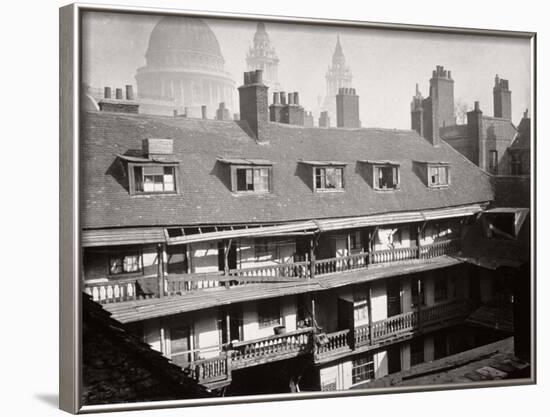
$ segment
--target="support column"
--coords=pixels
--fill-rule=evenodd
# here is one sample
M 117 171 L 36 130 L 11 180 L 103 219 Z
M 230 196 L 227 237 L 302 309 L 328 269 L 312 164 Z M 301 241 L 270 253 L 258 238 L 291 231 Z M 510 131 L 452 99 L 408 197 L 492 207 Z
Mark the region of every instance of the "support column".
M 369 341 L 372 346 L 374 344 L 373 331 L 372 309 L 372 289 L 371 284 L 368 284 L 367 297 L 368 297 L 367 301 L 368 315 L 369 337 Z
M 164 283 L 164 260 L 165 244 L 159 244 L 157 248 L 157 273 L 158 281 L 159 297 L 163 298 L 165 294 Z
M 229 345 L 231 343 L 230 324 L 230 318 L 229 309 L 227 309 L 225 314 L 226 326 L 226 339 L 227 343 L 225 344 Z
M 310 247 L 309 251 L 310 265 L 310 279 L 313 279 L 315 276 L 315 244 L 314 239 L 316 238 L 312 235 L 310 239 Z

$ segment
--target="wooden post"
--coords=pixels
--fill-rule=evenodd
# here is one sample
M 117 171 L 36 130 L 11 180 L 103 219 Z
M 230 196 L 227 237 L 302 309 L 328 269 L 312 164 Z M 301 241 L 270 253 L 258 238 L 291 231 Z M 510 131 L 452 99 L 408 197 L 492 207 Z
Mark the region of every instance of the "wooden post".
M 418 226 L 417 227 L 416 239 L 417 249 L 417 258 L 419 259 L 421 256 L 421 252 L 420 248 L 421 240 L 422 227 L 420 225 Z
M 309 253 L 310 261 L 310 279 L 313 279 L 315 276 L 315 253 L 314 251 L 315 247 L 314 238 L 313 234 L 310 240 L 310 249 Z
M 229 252 L 231 245 L 231 239 L 229 240 L 224 240 L 224 275 L 229 275 L 229 269 L 228 258 Z
M 417 323 L 419 331 L 421 330 L 421 301 L 423 297 L 422 290 L 422 282 L 421 278 L 417 278 L 417 291 L 418 295 L 417 302 L 417 312 L 418 316 L 417 319 Z
M 231 325 L 230 321 L 230 317 L 229 310 L 226 310 L 226 318 L 225 316 L 226 324 L 226 336 L 227 344 L 226 342 L 227 347 L 230 345 L 231 341 L 230 325 Z
M 373 328 L 372 323 L 373 325 L 372 314 L 372 304 L 371 306 L 372 300 L 372 289 L 371 284 L 368 284 L 368 298 L 367 302 L 368 314 L 369 337 L 370 345 L 374 344 L 373 332 Z
M 157 271 L 158 279 L 159 293 L 159 297 L 161 298 L 165 296 L 164 281 L 164 273 L 163 269 L 164 263 L 164 247 L 163 249 L 164 244 L 159 244 L 157 248 Z
M 351 257 L 350 259 L 351 253 L 351 234 L 349 231 L 347 234 L 347 239 L 346 243 L 347 249 L 347 254 L 348 258 L 347 263 L 347 269 L 351 269 Z

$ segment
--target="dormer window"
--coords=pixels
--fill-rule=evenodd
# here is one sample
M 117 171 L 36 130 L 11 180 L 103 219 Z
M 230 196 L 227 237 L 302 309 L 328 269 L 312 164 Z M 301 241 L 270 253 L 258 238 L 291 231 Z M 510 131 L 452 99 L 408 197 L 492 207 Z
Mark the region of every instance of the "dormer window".
M 135 184 L 135 191 L 139 193 L 172 193 L 176 191 L 175 182 L 175 166 L 170 166 L 166 167 L 153 165 L 153 166 L 134 166 Z
M 312 167 L 313 189 L 317 192 L 327 192 L 344 191 L 344 169 L 346 164 L 342 162 L 330 161 L 301 161 L 301 163 L 308 165 Z
M 400 184 L 400 162 L 383 160 L 378 161 L 368 160 L 364 160 L 362 161 L 358 161 L 367 164 L 367 179 L 369 183 L 375 190 L 382 191 L 389 191 L 398 189 Z
M 450 174 L 448 165 L 438 165 L 428 164 L 428 185 L 435 188 L 440 187 L 448 186 L 450 183 Z
M 174 194 L 178 192 L 178 168 L 179 162 L 174 159 L 173 150 L 173 143 L 171 139 L 144 139 L 142 146 L 142 154 L 134 156 L 129 154 L 117 155 L 121 160 L 127 163 L 128 181 L 130 194 L 136 195 L 143 194 Z
M 272 186 L 272 165 L 270 161 L 257 159 L 223 158 L 218 158 L 219 162 L 226 164 L 230 167 L 231 185 L 231 190 L 236 193 L 248 193 L 259 194 L 271 192 Z

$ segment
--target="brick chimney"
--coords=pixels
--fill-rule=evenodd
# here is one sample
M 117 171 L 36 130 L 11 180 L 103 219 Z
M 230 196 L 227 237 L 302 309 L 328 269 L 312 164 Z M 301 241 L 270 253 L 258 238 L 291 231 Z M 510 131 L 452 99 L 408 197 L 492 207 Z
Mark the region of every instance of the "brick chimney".
M 280 122 L 283 123 L 302 126 L 304 125 L 304 107 L 300 106 L 299 99 L 299 92 L 293 92 L 288 94 L 288 103 L 283 108 L 281 112 L 281 118 Z
M 494 113 L 494 117 L 501 118 L 508 120 L 511 120 L 512 116 L 512 111 L 511 92 L 509 89 L 509 84 L 508 80 L 502 79 L 497 74 L 495 77 L 495 84 L 493 90 Z
M 330 119 L 328 111 L 323 111 L 320 113 L 319 122 L 319 127 L 322 128 L 329 128 L 330 126 Z
M 231 120 L 231 117 L 229 111 L 226 107 L 224 102 L 219 102 L 219 107 L 216 111 L 216 120 Z
M 269 116 L 268 101 L 268 88 L 263 82 L 262 70 L 257 70 L 244 73 L 244 84 L 238 88 L 240 101 L 240 119 L 247 122 L 250 129 L 258 141 L 262 142 L 267 140 L 265 136 L 265 129 L 268 123 Z
M 472 153 L 473 157 L 472 162 L 479 166 L 481 168 L 486 170 L 486 159 L 484 141 L 482 131 L 482 114 L 478 100 L 474 104 L 474 109 L 467 113 L 467 125 L 468 137 L 472 142 L 470 145 L 473 151 Z
M 281 97 L 286 103 L 286 96 L 285 92 L 273 92 L 273 103 L 269 106 L 270 116 L 270 121 L 275 122 L 281 122 L 281 114 L 284 107 L 282 103 Z
M 350 128 L 358 128 L 362 126 L 359 119 L 359 98 L 354 88 L 340 88 L 336 97 L 337 123 L 337 127 Z
M 104 87 L 104 98 L 100 100 L 98 104 L 101 111 L 122 113 L 135 114 L 139 113 L 139 104 L 134 100 L 133 85 L 126 85 L 125 90 L 127 96 L 123 99 L 123 92 L 122 88 L 115 88 L 115 97 L 113 100 L 111 87 Z

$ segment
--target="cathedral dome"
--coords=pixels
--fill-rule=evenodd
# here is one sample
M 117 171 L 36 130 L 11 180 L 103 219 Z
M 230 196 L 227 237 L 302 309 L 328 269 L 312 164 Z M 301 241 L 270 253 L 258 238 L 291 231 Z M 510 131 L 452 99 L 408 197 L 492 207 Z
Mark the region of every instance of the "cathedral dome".
M 219 71 L 223 71 L 224 59 L 217 38 L 210 28 L 203 20 L 193 17 L 168 16 L 161 19 L 154 28 L 150 36 L 146 57 L 148 67 L 180 68 Z

